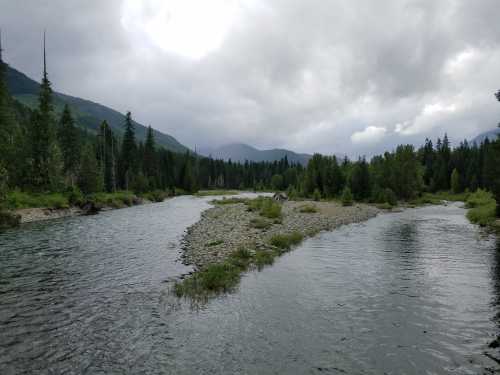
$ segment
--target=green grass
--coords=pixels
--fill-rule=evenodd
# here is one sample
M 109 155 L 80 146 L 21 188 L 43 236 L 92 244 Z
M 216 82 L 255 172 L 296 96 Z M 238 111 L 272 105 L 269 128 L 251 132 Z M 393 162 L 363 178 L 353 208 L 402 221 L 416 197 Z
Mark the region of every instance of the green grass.
M 69 206 L 68 198 L 63 194 L 59 193 L 41 194 L 29 193 L 15 190 L 7 194 L 6 201 L 6 207 L 10 209 L 35 208 L 39 207 L 42 208 L 53 208 L 55 209 L 68 208 Z
M 495 214 L 496 206 L 496 202 L 491 193 L 480 189 L 477 190 L 477 191 L 469 195 L 468 199 L 466 201 L 466 207 L 470 209 L 467 213 L 467 218 L 472 222 L 480 225 L 481 226 L 486 226 L 490 225 L 494 223 L 496 219 Z
M 239 194 L 239 192 L 234 190 L 204 190 L 197 192 L 195 195 L 199 197 L 211 196 L 228 195 L 235 195 Z
M 203 269 L 189 277 L 179 282 L 174 285 L 174 293 L 179 297 L 186 297 L 197 298 L 220 292 L 226 292 L 232 290 L 239 282 L 241 273 L 246 270 L 252 263 L 253 256 L 248 250 L 241 248 L 229 256 L 227 260 L 221 263 L 210 264 Z
M 224 241 L 222 240 L 217 240 L 209 242 L 204 246 L 209 247 L 213 247 L 224 243 Z
M 254 262 L 257 267 L 260 271 L 263 267 L 267 265 L 271 265 L 274 263 L 274 259 L 277 254 L 274 252 L 262 250 L 257 250 L 254 257 Z
M 120 191 L 113 193 L 102 193 L 104 192 L 93 194 L 86 198 L 91 201 L 98 206 L 104 207 L 107 206 L 115 208 L 119 208 L 133 205 L 137 198 L 133 192 L 127 191 Z
M 257 229 L 261 229 L 265 230 L 270 228 L 272 224 L 270 221 L 259 217 L 260 218 L 255 218 L 250 221 L 250 226 Z
M 307 205 L 302 206 L 299 208 L 299 212 L 304 213 L 316 213 L 318 212 L 317 207 L 311 204 L 305 204 Z
M 275 235 L 269 240 L 270 245 L 282 250 L 289 250 L 292 246 L 300 243 L 303 239 L 303 235 L 299 232 L 293 232 L 289 234 L 281 234 Z

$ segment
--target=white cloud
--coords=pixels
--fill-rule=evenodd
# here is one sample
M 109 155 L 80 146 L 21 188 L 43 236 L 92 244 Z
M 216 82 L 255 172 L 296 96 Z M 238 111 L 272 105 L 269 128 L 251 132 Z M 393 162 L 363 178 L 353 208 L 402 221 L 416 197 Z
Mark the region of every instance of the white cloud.
M 383 127 L 368 126 L 362 131 L 355 132 L 351 136 L 351 141 L 358 144 L 362 143 L 363 144 L 369 144 L 376 143 L 380 142 L 385 135 L 387 131 L 387 129 Z

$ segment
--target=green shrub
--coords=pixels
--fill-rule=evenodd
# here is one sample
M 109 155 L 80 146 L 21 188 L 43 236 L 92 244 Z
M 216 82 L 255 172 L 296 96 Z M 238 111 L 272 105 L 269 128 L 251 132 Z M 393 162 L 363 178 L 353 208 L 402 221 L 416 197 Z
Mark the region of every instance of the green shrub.
M 379 190 L 376 194 L 375 199 L 376 203 L 385 203 L 391 206 L 393 206 L 397 205 L 397 197 L 393 190 L 389 188 L 384 188 L 386 189 Z
M 251 262 L 253 257 L 250 251 L 242 247 L 236 251 L 231 254 L 228 259 L 229 262 L 234 266 L 238 267 L 242 271 L 247 269 Z
M 350 188 L 346 186 L 343 191 L 341 198 L 342 204 L 344 206 L 351 206 L 353 203 L 353 197 Z
M 67 192 L 67 198 L 70 205 L 75 206 L 79 206 L 83 205 L 84 201 L 84 197 L 83 194 L 79 188 L 75 186 L 76 187 L 70 187 Z
M 271 245 L 283 250 L 287 250 L 291 248 L 291 246 L 299 244 L 303 239 L 303 235 L 301 233 L 297 232 L 293 232 L 289 234 L 279 234 L 275 235 L 271 238 L 269 242 Z
M 153 190 L 155 191 L 148 192 L 144 194 L 143 193 L 143 197 L 147 199 L 152 202 L 161 202 L 165 200 L 169 195 L 167 192 L 160 190 Z
M 266 265 L 270 265 L 274 263 L 275 253 L 268 251 L 263 250 L 259 250 L 255 252 L 254 262 L 258 269 L 262 268 Z
M 174 289 L 174 293 L 179 297 L 185 296 L 188 297 L 198 297 L 211 292 L 228 291 L 232 289 L 238 282 L 240 278 L 240 268 L 228 262 L 217 264 L 212 264 L 188 278 L 175 284 Z
M 271 219 L 277 219 L 281 218 L 282 212 L 282 208 L 280 204 L 270 199 L 266 199 L 268 200 L 265 200 L 262 206 L 260 213 L 261 216 Z
M 318 212 L 317 207 L 311 204 L 306 204 L 308 205 L 301 206 L 299 209 L 300 212 L 303 213 L 314 213 Z
M 480 189 L 475 192 L 470 194 L 466 202 L 466 207 L 470 208 L 467 214 L 467 218 L 472 222 L 480 225 L 481 226 L 486 226 L 491 224 L 495 221 L 496 207 L 496 202 L 491 193 Z

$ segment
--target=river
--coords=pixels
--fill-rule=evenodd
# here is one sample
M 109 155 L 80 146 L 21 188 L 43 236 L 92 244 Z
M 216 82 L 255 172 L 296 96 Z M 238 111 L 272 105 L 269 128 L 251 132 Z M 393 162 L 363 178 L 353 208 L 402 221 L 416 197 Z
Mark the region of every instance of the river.
M 293 251 L 276 260 L 274 266 L 246 273 L 236 291 L 212 299 L 200 306 L 176 299 L 169 291 L 173 279 L 192 270 L 180 262 L 182 237 L 187 227 L 197 221 L 211 198 L 178 197 L 161 203 L 110 211 L 95 216 L 79 217 L 30 224 L 0 234 L 0 374 L 237 374 L 342 374 L 476 374 L 498 369 L 497 364 L 482 353 L 499 354 L 486 346 L 499 334 L 500 290 L 500 246 L 498 240 L 467 221 L 460 205 L 432 206 L 381 215 L 364 223 L 345 226 L 307 240 Z

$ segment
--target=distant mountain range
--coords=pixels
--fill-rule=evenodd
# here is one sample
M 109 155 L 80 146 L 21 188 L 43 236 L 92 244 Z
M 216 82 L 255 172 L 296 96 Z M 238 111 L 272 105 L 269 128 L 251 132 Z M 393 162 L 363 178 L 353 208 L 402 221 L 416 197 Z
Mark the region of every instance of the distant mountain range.
M 102 121 L 106 120 L 113 130 L 118 134 L 122 134 L 125 116 L 117 111 L 103 105 L 87 100 L 71 96 L 56 92 L 54 92 L 54 104 L 56 112 L 61 113 L 65 104 L 69 105 L 79 126 L 92 132 L 97 132 Z M 7 84 L 10 94 L 16 99 L 25 105 L 31 108 L 35 108 L 37 104 L 39 88 L 39 83 L 12 67 L 8 67 L 7 74 Z M 189 149 L 180 143 L 173 137 L 167 134 L 154 130 L 155 139 L 158 144 L 169 150 L 176 152 L 184 152 Z M 147 128 L 140 123 L 134 122 L 136 134 L 138 140 L 144 141 L 146 137 Z
M 299 163 L 303 165 L 306 165 L 308 161 L 312 156 L 309 154 L 301 154 L 285 149 L 280 149 L 260 150 L 246 144 L 240 143 L 232 143 L 213 149 L 209 149 L 201 150 L 201 153 L 216 159 L 230 160 L 239 162 L 252 161 L 256 162 L 267 161 L 278 161 L 282 159 L 286 156 L 290 163 Z
M 478 144 L 482 142 L 487 138 L 490 140 L 496 140 L 497 137 L 500 133 L 500 128 L 495 128 L 495 129 L 482 133 L 475 137 L 472 141 L 478 143 Z

